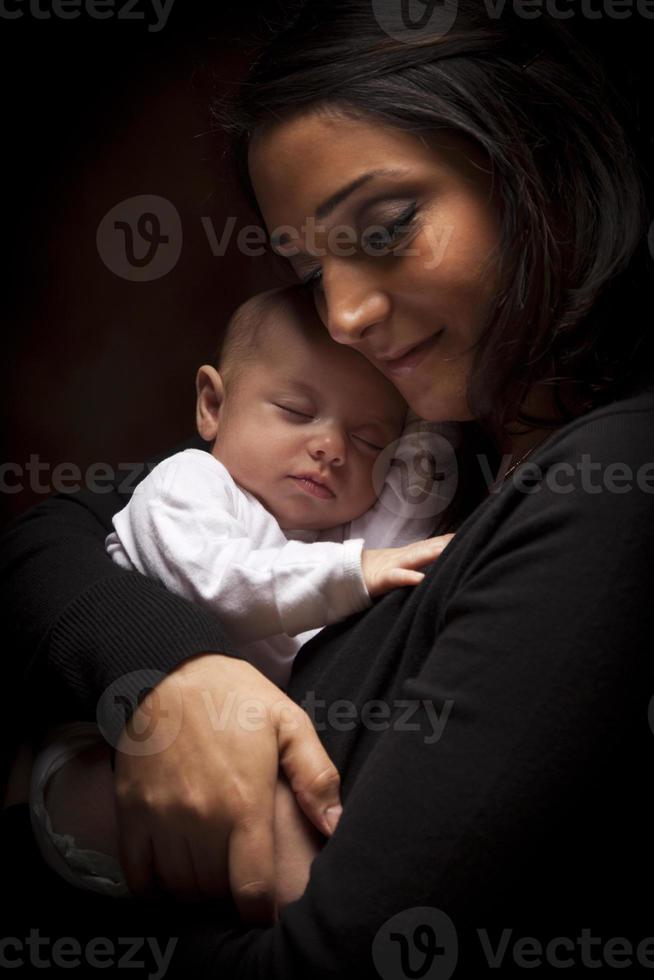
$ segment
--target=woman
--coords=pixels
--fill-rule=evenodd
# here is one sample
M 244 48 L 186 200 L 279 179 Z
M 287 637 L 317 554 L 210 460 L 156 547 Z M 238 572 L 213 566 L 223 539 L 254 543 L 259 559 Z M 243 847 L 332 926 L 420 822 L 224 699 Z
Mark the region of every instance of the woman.
M 553 24 L 525 51 L 524 26 L 486 20 L 482 5 L 462 2 L 450 32 L 387 35 L 369 3 L 349 2 L 304 5 L 292 24 L 267 44 L 227 116 L 245 189 L 296 275 L 312 287 L 320 317 L 335 340 L 355 346 L 394 382 L 413 410 L 428 420 L 461 421 L 466 431 L 457 509 L 438 530 L 458 533 L 419 589 L 394 591 L 365 613 L 328 628 L 302 649 L 286 697 L 229 652 L 215 622 L 154 584 L 110 565 L 102 545 L 121 496 L 50 499 L 13 527 L 6 541 L 5 601 L 30 692 L 40 692 L 44 726 L 71 713 L 93 717 L 97 699 L 123 674 L 120 696 L 130 709 L 152 671 L 161 751 L 145 756 L 130 755 L 129 724 L 117 740 L 116 783 L 124 862 L 134 891 L 144 892 L 155 873 L 164 886 L 188 898 L 222 895 L 229 884 L 242 916 L 267 921 L 274 878 L 272 802 L 279 764 L 307 817 L 330 838 L 313 864 L 308 888 L 270 927 L 254 930 L 207 904 L 181 920 L 180 906 L 167 906 L 163 926 L 182 936 L 176 956 L 209 976 L 424 976 L 440 955 L 443 977 L 453 970 L 459 937 L 459 965 L 521 967 L 521 936 L 569 937 L 540 956 L 546 966 L 588 965 L 578 930 L 588 927 L 640 941 L 632 879 L 649 885 L 651 805 L 643 773 L 652 767 L 648 707 L 654 680 L 648 640 L 654 626 L 652 603 L 651 439 L 654 410 L 650 329 L 636 305 L 651 271 L 646 249 L 647 209 L 638 167 L 594 60 Z M 255 698 L 270 709 L 266 725 L 244 737 L 227 705 Z M 134 726 L 146 724 L 154 703 L 146 698 L 134 711 Z M 206 691 L 225 724 L 206 725 Z M 46 680 L 66 699 L 45 703 Z M 125 906 L 115 903 L 111 912 L 119 928 Z M 132 921 L 146 906 L 129 905 Z

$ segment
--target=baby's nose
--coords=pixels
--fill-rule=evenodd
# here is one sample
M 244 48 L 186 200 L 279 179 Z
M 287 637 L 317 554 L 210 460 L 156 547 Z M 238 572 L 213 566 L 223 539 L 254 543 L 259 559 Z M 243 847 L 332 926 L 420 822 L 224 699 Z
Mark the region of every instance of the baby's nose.
M 313 439 L 309 449 L 310 453 L 314 458 L 319 459 L 332 465 L 342 465 L 346 457 L 346 443 L 343 434 L 335 430 L 330 430 Z

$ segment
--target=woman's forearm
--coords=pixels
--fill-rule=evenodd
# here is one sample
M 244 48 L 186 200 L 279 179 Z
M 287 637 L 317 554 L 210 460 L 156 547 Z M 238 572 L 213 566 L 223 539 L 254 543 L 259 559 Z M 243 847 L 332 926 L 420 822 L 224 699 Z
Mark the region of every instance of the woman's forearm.
M 104 540 L 111 527 L 111 516 L 127 502 L 127 495 L 113 488 L 110 493 L 93 493 L 87 490 L 75 494 L 54 496 L 27 512 L 4 532 L 0 554 L 0 616 L 4 649 L 12 652 L 5 664 L 9 684 L 28 686 L 32 699 L 42 690 L 60 695 L 48 699 L 46 722 L 57 720 L 59 713 L 94 718 L 99 696 L 112 684 L 124 678 L 126 699 L 137 694 L 127 675 L 139 670 L 153 671 L 152 681 L 194 654 L 209 651 L 230 653 L 228 642 L 217 620 L 182 598 L 168 594 L 162 586 L 114 565 L 105 553 Z M 127 701 L 123 700 L 123 724 Z

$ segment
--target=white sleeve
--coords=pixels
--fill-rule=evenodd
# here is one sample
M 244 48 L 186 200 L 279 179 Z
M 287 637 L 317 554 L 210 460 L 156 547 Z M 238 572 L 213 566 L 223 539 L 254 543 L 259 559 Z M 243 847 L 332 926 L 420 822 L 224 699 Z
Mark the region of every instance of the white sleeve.
M 257 548 L 247 527 L 237 518 L 236 486 L 216 469 L 180 454 L 162 462 L 138 485 L 128 505 L 114 517 L 115 533 L 107 538 L 107 549 L 116 561 L 123 551 L 137 570 L 162 582 L 168 589 L 212 609 L 235 641 L 244 643 L 283 633 L 290 636 L 335 622 L 372 604 L 361 573 L 362 539 L 351 539 L 341 543 L 287 541 L 280 529 L 280 546 Z
M 373 481 L 378 494 L 375 504 L 362 516 L 350 523 L 349 535 L 354 538 L 363 537 L 365 548 L 399 547 L 432 536 L 438 517 L 453 499 L 458 477 L 456 450 L 462 436 L 457 423 L 437 423 L 424 421 L 409 409 L 403 431 L 399 439 L 389 445 L 377 459 L 373 473 Z

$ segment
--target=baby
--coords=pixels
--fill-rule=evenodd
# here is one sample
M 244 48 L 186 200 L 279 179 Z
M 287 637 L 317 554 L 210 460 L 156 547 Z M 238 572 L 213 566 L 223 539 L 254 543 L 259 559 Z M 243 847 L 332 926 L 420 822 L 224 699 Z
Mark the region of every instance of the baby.
M 414 519 L 409 502 L 400 516 L 384 504 L 384 493 L 373 511 L 385 474 L 374 470 L 385 447 L 398 442 L 408 408 L 397 390 L 361 354 L 333 341 L 318 318 L 310 298 L 293 289 L 277 290 L 249 299 L 230 321 L 217 368 L 206 364 L 197 373 L 197 428 L 212 450 L 188 449 L 163 461 L 138 485 L 128 505 L 113 520 L 115 530 L 105 542 L 114 561 L 161 581 L 167 588 L 214 610 L 241 654 L 281 687 L 285 687 L 296 652 L 322 627 L 368 607 L 372 599 L 396 586 L 416 584 L 425 576 L 415 569 L 435 559 L 443 543 L 366 550 L 375 536 L 397 547 L 424 536 L 434 522 Z
M 396 587 L 416 585 L 425 575 L 418 570 L 436 559 L 451 536 L 420 540 L 432 529 L 438 508 L 433 502 L 422 515 L 410 504 L 403 479 L 407 465 L 414 476 L 412 492 L 434 493 L 434 475 L 416 484 L 415 452 L 433 449 L 435 439 L 447 446 L 440 427 L 406 427 L 407 406 L 395 388 L 358 352 L 332 340 L 317 316 L 311 299 L 295 287 L 262 293 L 243 304 L 228 324 L 217 366 L 203 365 L 197 373 L 197 428 L 212 450 L 188 449 L 164 460 L 139 484 L 126 507 L 116 515 L 105 546 L 115 562 L 161 581 L 167 588 L 215 611 L 237 651 L 282 688 L 286 685 L 297 651 L 324 626 L 367 608 L 376 597 Z M 72 883 L 110 894 L 126 894 L 114 846 L 96 852 L 89 842 L 81 796 L 98 809 L 94 840 L 115 836 L 115 826 L 103 816 L 98 786 L 71 764 L 66 789 L 60 767 L 99 740 L 97 729 L 79 724 L 62 730 L 36 759 L 32 778 L 31 811 L 35 833 L 45 859 Z M 105 768 L 102 785 L 111 792 L 111 774 Z M 389 466 L 387 446 L 401 466 Z M 61 801 L 74 798 L 76 813 Z M 393 547 L 369 547 L 384 541 Z

